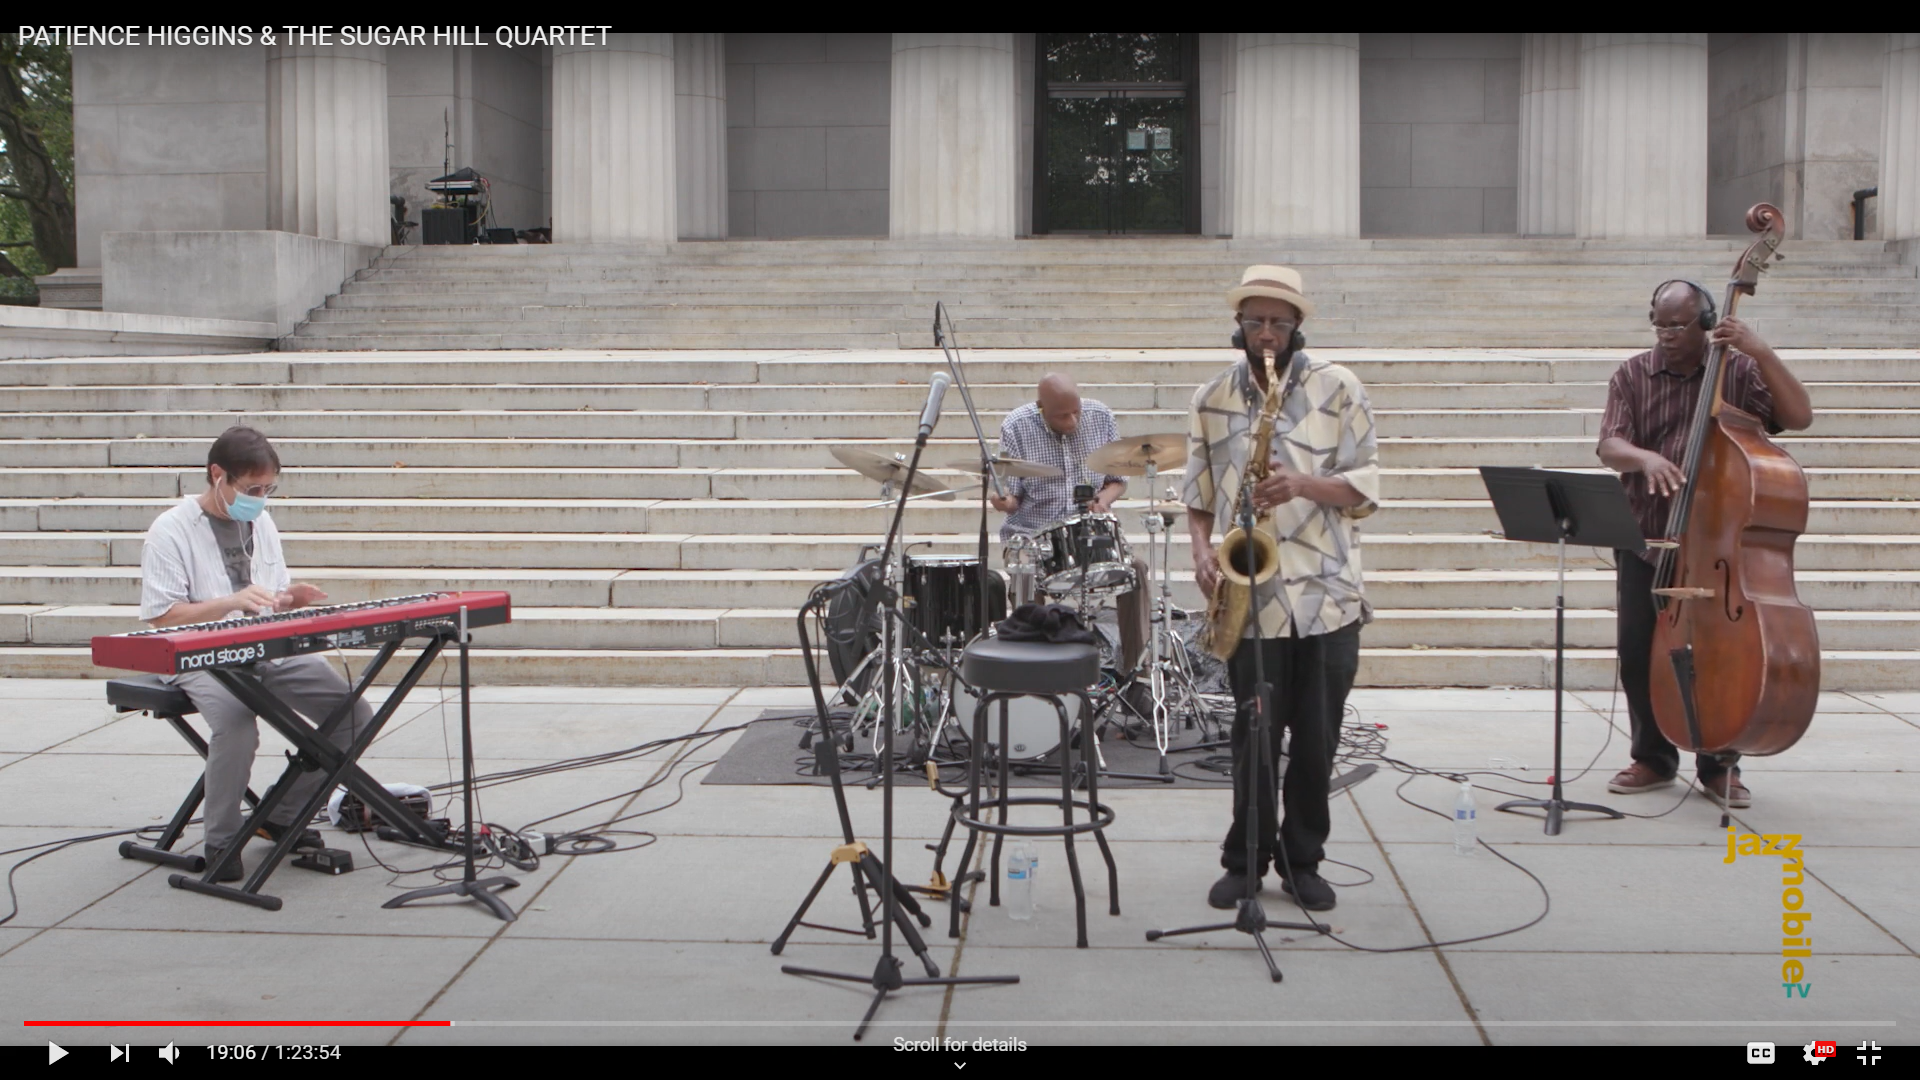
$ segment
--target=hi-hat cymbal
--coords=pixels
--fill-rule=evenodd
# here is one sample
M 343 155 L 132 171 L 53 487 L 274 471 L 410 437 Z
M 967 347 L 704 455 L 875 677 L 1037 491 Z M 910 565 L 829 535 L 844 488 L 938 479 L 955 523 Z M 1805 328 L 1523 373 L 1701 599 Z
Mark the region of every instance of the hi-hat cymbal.
M 1064 475 L 1062 471 L 1055 467 L 1016 458 L 1002 456 L 992 459 L 993 471 L 1003 478 L 1022 478 L 1045 479 L 1058 478 Z M 942 466 L 944 468 L 962 471 L 975 475 L 982 475 L 981 461 L 977 458 L 953 461 Z
M 834 447 L 829 450 L 837 460 L 870 479 L 883 483 L 898 483 L 906 477 L 908 470 L 907 462 L 856 447 Z M 953 497 L 953 490 L 946 484 L 924 472 L 916 472 L 912 484 L 912 494 Z
M 1144 476 L 1150 463 L 1157 472 L 1166 472 L 1184 465 L 1187 459 L 1188 436 L 1183 433 L 1157 433 L 1119 439 L 1097 449 L 1088 456 L 1086 466 L 1088 470 L 1118 475 Z

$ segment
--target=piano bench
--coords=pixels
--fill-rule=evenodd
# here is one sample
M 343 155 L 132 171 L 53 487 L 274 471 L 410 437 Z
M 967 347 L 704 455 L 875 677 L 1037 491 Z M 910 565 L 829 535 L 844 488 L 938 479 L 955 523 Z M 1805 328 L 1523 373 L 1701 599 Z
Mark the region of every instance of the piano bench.
M 119 712 L 146 712 L 167 721 L 203 760 L 208 754 L 208 745 L 184 718 L 198 711 L 184 691 L 151 674 L 108 680 L 106 686 L 107 700 Z M 119 856 L 177 868 L 196 874 L 204 872 L 206 863 L 202 855 L 185 855 L 172 850 L 203 801 L 204 780 L 203 776 L 196 781 L 169 823 L 151 847 L 128 840 L 118 846 Z M 243 797 L 249 806 L 257 805 L 258 797 L 248 788 Z
M 175 718 L 193 714 L 197 711 L 188 695 L 178 688 L 163 681 L 160 676 L 149 674 L 110 680 L 105 684 L 108 702 L 121 712 L 146 711 L 163 718 Z

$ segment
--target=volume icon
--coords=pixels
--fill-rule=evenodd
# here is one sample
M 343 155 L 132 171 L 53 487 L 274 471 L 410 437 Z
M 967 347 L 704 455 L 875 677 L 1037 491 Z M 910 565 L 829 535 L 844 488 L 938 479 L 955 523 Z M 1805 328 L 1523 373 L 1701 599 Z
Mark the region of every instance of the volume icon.
M 158 1056 L 170 1064 L 174 1063 L 178 1057 L 179 1053 L 174 1044 L 170 1042 L 168 1045 L 158 1050 Z

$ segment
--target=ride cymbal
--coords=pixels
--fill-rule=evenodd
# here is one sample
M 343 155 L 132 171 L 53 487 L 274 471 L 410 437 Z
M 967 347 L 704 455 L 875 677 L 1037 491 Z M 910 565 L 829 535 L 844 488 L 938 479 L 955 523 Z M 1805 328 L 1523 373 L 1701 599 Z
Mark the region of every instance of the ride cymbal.
M 1088 470 L 1117 475 L 1144 476 L 1151 464 L 1157 472 L 1164 473 L 1183 466 L 1187 459 L 1188 436 L 1183 433 L 1157 433 L 1118 439 L 1095 450 L 1087 457 L 1086 466 Z
M 908 462 L 896 457 L 891 457 L 856 447 L 832 447 L 829 452 L 842 464 L 877 482 L 898 484 L 908 473 Z M 923 471 L 915 473 L 912 486 L 912 494 L 952 497 L 954 489 Z

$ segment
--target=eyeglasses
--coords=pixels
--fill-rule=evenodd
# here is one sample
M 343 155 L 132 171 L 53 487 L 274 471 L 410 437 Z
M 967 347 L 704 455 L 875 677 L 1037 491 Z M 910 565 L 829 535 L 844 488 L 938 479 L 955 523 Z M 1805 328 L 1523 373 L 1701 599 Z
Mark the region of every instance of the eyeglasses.
M 271 496 L 277 491 L 279 486 L 277 482 L 273 484 L 257 485 L 242 489 L 235 486 L 236 491 L 249 496 L 261 498 Z
M 1285 336 L 1291 333 L 1297 325 L 1291 320 L 1283 318 L 1271 318 L 1263 319 L 1242 317 L 1238 320 L 1243 331 L 1250 336 L 1256 335 L 1267 329 L 1271 329 L 1276 335 Z
M 1698 319 L 1690 319 L 1682 322 L 1667 324 L 1655 322 L 1651 324 L 1653 329 L 1657 332 L 1666 331 L 1682 332 L 1691 328 L 1696 325 Z

